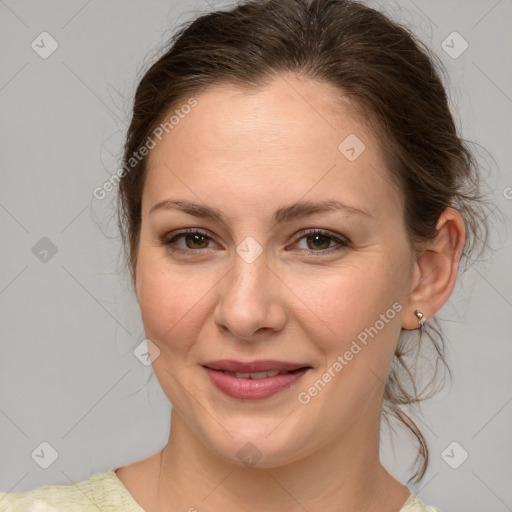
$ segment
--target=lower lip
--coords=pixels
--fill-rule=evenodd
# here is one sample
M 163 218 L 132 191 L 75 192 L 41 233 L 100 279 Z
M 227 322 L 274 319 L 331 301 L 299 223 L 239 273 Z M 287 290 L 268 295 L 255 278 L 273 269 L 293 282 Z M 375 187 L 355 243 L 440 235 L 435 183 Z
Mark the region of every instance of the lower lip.
M 210 378 L 218 389 L 227 395 L 236 399 L 251 400 L 266 399 L 289 387 L 303 376 L 307 372 L 309 368 L 305 368 L 291 373 L 281 374 L 271 377 L 260 379 L 237 378 L 223 372 L 204 367 Z

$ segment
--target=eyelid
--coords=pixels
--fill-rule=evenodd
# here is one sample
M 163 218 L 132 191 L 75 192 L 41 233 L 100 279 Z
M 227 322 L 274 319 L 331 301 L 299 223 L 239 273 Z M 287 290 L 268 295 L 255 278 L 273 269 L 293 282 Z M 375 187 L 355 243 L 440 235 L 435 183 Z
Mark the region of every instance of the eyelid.
M 193 233 L 191 234 L 195 234 L 197 233 L 207 237 L 212 238 L 209 232 L 206 230 L 202 228 L 184 228 L 179 230 L 173 231 L 164 236 L 164 240 L 171 240 L 181 235 L 188 234 Z
M 317 250 L 299 249 L 300 252 L 304 252 L 318 256 L 329 254 L 336 251 L 348 248 L 353 244 L 346 236 L 321 228 L 309 228 L 298 232 L 294 236 L 295 240 L 292 245 L 294 245 L 302 239 L 308 236 L 317 235 L 321 235 L 327 237 L 338 244 L 323 250 Z
M 171 243 L 179 238 L 188 234 L 199 234 L 219 245 L 215 238 L 211 235 L 208 231 L 201 228 L 185 228 L 180 230 L 174 231 L 164 236 L 161 241 L 161 244 L 171 246 Z M 206 250 L 204 249 L 199 250 L 187 249 L 183 249 L 178 247 L 174 247 L 173 250 L 188 252 L 198 252 Z
M 301 238 L 307 235 L 313 235 L 318 234 L 327 236 L 333 238 L 341 243 L 350 244 L 350 240 L 345 236 L 341 234 L 325 229 L 321 228 L 307 228 L 296 233 L 295 236 Z

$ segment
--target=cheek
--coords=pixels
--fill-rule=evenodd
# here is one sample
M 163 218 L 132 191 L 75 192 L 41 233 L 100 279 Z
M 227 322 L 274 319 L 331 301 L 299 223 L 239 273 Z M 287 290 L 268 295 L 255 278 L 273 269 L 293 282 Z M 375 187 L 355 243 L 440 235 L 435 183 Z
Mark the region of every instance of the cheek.
M 137 265 L 137 283 L 136 290 L 146 335 L 152 341 L 162 350 L 169 351 L 179 351 L 184 350 L 192 344 L 203 322 L 203 317 L 206 313 L 206 308 L 209 292 L 216 281 L 208 272 L 196 272 L 192 280 L 189 271 L 185 274 L 179 267 L 171 268 L 166 258 L 153 249 L 147 251 L 141 248 Z
M 321 343 L 323 351 L 338 350 L 379 321 L 382 315 L 386 315 L 386 327 L 391 323 L 400 323 L 394 303 L 403 304 L 405 285 L 400 268 L 406 268 L 393 258 L 384 258 L 376 252 L 374 255 L 367 254 L 365 258 L 354 259 L 334 269 L 328 274 L 293 277 L 290 286 L 302 303 L 303 329 L 317 336 L 312 338 Z M 380 321 L 377 327 L 382 327 Z M 392 331 L 386 328 L 382 331 Z
M 332 421 L 336 426 L 354 417 L 381 400 L 382 390 L 401 330 L 401 312 L 404 306 L 406 283 L 400 270 L 403 261 L 392 258 L 383 258 L 375 254 L 372 263 L 368 264 L 372 258 L 367 258 L 364 266 L 355 263 L 336 269 L 328 279 L 313 279 L 297 280 L 296 285 L 303 284 L 298 294 L 314 315 L 305 308 L 301 327 L 321 354 L 321 368 L 301 389 L 300 400 L 312 403 L 312 414 L 339 419 Z

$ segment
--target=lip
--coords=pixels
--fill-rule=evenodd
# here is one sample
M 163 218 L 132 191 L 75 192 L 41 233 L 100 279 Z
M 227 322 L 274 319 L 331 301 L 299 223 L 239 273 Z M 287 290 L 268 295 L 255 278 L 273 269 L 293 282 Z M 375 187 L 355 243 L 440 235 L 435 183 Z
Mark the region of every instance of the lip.
M 218 360 L 203 363 L 203 366 L 215 370 L 235 372 L 250 372 L 248 373 L 267 371 L 292 371 L 309 366 L 308 364 L 287 362 L 274 360 L 260 360 L 245 362 L 234 360 Z
M 311 367 L 307 365 L 272 360 L 244 362 L 229 360 L 204 363 L 203 367 L 214 385 L 223 393 L 233 398 L 241 400 L 259 400 L 269 398 L 290 387 L 306 373 Z M 281 374 L 260 379 L 240 378 L 223 372 L 223 370 L 238 373 L 250 373 L 268 371 L 288 371 L 293 373 Z

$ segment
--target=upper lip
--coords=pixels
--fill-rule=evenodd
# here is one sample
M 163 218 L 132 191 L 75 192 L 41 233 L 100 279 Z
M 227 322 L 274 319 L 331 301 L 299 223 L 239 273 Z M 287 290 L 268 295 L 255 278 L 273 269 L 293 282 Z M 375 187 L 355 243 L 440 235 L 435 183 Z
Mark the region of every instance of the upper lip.
M 292 371 L 310 366 L 306 364 L 272 360 L 260 360 L 245 362 L 234 360 L 216 360 L 203 363 L 204 366 L 214 370 L 236 372 L 244 372 L 248 373 L 270 371 Z

